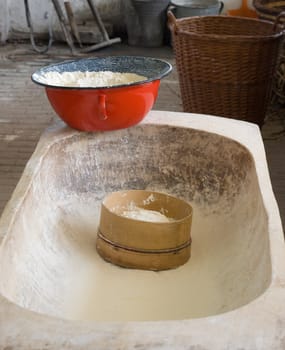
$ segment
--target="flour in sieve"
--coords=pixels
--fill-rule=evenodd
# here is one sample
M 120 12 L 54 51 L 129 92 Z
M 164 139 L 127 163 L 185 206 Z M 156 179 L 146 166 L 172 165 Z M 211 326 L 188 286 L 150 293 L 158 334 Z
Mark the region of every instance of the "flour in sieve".
M 129 218 L 143 221 L 152 222 L 166 223 L 174 221 L 174 219 L 166 216 L 160 212 L 152 210 L 145 209 L 137 207 L 135 208 L 134 208 L 123 211 L 122 216 Z

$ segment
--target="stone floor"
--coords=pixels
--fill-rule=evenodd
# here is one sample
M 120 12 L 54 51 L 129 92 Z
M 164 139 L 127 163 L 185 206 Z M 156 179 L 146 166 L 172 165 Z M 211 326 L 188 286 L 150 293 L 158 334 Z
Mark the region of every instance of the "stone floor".
M 0 214 L 11 195 L 21 175 L 24 168 L 34 149 L 43 130 L 57 118 L 50 106 L 43 89 L 30 81 L 30 74 L 39 67 L 54 62 L 73 58 L 66 45 L 53 45 L 47 54 L 40 55 L 32 51 L 29 43 L 11 43 L 0 47 L 0 76 L 1 80 L 0 91 Z M 285 109 L 279 107 L 274 109 L 271 108 L 262 131 L 273 188 L 279 207 L 282 220 L 284 225 L 285 219 Z M 88 55 L 89 56 L 122 55 L 121 54 L 152 56 L 165 59 L 174 65 L 174 70 L 169 76 L 162 80 L 159 96 L 154 108 L 159 110 L 182 111 L 182 105 L 179 92 L 179 86 L 172 49 L 167 47 L 148 49 L 133 47 L 123 44 L 117 44 Z

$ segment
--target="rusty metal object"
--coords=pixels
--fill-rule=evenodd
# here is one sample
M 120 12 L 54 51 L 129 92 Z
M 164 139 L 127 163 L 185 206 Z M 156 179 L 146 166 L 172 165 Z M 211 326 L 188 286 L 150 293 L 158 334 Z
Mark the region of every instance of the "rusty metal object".
M 47 46 L 43 46 L 39 47 L 35 42 L 34 35 L 34 30 L 32 22 L 30 10 L 28 0 L 24 0 L 25 10 L 27 24 L 30 30 L 30 39 L 33 49 L 37 52 L 42 54 L 47 52 L 51 46 L 53 41 L 53 37 L 51 25 L 50 20 L 49 23 L 49 40 Z M 48 18 L 48 16 L 46 13 L 45 18 Z

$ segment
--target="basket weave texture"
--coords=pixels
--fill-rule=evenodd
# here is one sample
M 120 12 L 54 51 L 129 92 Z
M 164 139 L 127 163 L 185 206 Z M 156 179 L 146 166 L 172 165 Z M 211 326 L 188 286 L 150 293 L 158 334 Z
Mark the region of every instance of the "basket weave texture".
M 218 16 L 211 16 L 191 17 L 176 20 L 172 13 L 168 13 L 168 22 L 171 33 L 179 79 L 183 108 L 185 112 L 208 114 L 244 120 L 256 123 L 262 127 L 271 91 L 272 76 L 276 65 L 277 56 L 283 33 L 280 26 L 274 26 L 271 22 L 240 17 Z
M 285 44 L 283 39 L 282 48 L 279 54 L 278 62 L 276 70 L 274 74 L 273 86 L 272 87 L 273 92 L 272 97 L 274 103 L 276 101 L 284 105 L 285 101 Z M 259 18 L 262 19 L 269 20 L 274 22 L 281 12 L 285 11 L 285 1 L 265 0 L 253 0 L 253 4 L 255 8 Z
M 257 13 L 259 18 L 272 21 L 274 22 L 277 16 L 283 11 L 285 11 L 285 1 L 265 0 L 253 0 L 253 5 Z

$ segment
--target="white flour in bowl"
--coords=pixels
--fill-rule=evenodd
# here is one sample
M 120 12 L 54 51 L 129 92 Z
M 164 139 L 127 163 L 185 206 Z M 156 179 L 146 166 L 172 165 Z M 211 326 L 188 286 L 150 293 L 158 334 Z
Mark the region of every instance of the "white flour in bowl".
M 70 72 L 66 72 L 60 73 L 55 71 L 51 71 L 46 73 L 41 77 L 39 81 L 45 84 L 57 86 L 80 87 L 104 87 L 109 86 L 124 85 L 142 81 L 147 79 L 146 77 L 133 73 L 124 73 L 107 71 L 91 72 L 88 71 L 84 72 L 78 71 Z

